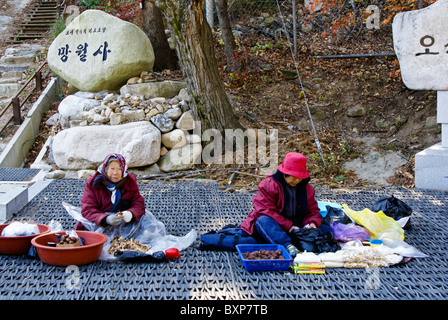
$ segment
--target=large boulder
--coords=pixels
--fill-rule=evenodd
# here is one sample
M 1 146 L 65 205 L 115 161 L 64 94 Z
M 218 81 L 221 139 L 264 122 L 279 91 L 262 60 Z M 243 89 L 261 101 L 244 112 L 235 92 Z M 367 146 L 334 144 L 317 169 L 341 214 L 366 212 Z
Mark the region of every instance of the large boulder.
M 70 128 L 70 121 L 77 120 L 82 120 L 80 113 L 84 111 L 89 111 L 100 105 L 98 101 L 94 99 L 89 99 L 74 95 L 69 95 L 62 100 L 58 107 L 58 111 L 60 115 L 60 119 L 61 125 L 63 129 Z
M 59 168 L 66 170 L 96 169 L 108 154 L 117 152 L 123 155 L 127 161 L 128 167 L 140 167 L 149 165 L 158 161 L 160 156 L 161 134 L 157 128 L 147 121 L 142 121 L 113 126 L 105 125 L 100 125 L 84 127 L 75 127 L 61 131 L 53 138 L 52 150 L 54 161 Z
M 78 89 L 93 92 L 104 90 L 117 90 L 126 83 L 129 78 L 139 75 L 142 71 L 152 71 L 154 62 L 154 53 L 152 45 L 149 39 L 143 31 L 135 25 L 98 10 L 87 10 L 72 21 L 62 33 L 51 44 L 48 51 L 48 63 L 51 70 Z

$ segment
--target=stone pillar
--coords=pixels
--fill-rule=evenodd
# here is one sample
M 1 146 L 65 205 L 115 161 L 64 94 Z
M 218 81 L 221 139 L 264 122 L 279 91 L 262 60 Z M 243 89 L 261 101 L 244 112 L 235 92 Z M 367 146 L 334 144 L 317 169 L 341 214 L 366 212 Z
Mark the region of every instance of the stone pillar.
M 403 81 L 408 88 L 414 90 L 437 90 L 437 122 L 441 124 L 442 130 L 442 137 L 441 142 L 416 154 L 415 159 L 415 184 L 416 188 L 448 191 L 448 36 L 448 22 L 446 18 L 448 14 L 448 0 L 441 0 L 423 9 L 397 14 L 394 19 L 393 26 L 394 49 L 400 63 L 401 72 Z

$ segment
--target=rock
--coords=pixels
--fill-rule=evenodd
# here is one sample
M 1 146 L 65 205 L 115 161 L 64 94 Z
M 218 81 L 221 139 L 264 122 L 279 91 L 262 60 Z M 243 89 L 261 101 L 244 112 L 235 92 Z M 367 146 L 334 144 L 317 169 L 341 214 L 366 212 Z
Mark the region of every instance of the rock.
M 79 170 L 78 172 L 77 170 L 77 175 L 78 179 L 87 179 L 93 176 L 96 172 L 96 170 Z
M 120 113 L 115 113 L 113 111 L 110 115 L 109 120 L 110 118 L 110 125 L 117 125 L 121 124 L 124 120 L 124 116 Z
M 167 148 L 163 146 L 160 151 L 160 155 L 161 157 L 167 154 L 168 153 L 168 149 Z
M 312 118 L 318 121 L 322 121 L 326 119 L 326 117 L 325 113 L 321 110 L 317 109 L 319 108 L 310 107 L 310 112 L 312 116 Z
M 407 163 L 406 158 L 400 153 L 389 151 L 384 154 L 381 154 L 375 151 L 371 151 L 371 153 L 362 159 L 363 158 L 358 158 L 349 162 L 345 162 L 343 166 L 345 170 L 353 170 L 357 175 L 361 179 L 376 183 L 382 185 L 389 185 L 387 179 L 393 176 L 397 168 Z
M 441 0 L 423 9 L 400 13 L 395 16 L 392 24 L 394 49 L 400 64 L 401 75 L 404 83 L 409 89 L 416 90 L 429 90 L 444 91 L 448 90 L 448 64 L 446 64 L 446 35 L 448 32 L 448 25 L 445 18 L 448 14 L 448 0 Z
M 155 164 L 148 166 L 137 168 L 130 168 L 128 171 L 137 176 L 145 176 L 149 175 L 160 174 L 162 173 L 159 168 L 156 162 Z
M 362 117 L 366 115 L 366 110 L 362 106 L 358 105 L 347 110 L 347 116 L 352 117 Z
M 164 97 L 157 97 L 149 99 L 151 103 L 151 104 L 155 105 L 160 104 L 164 104 L 166 102 L 166 98 Z
M 159 130 L 149 122 L 145 121 L 135 122 L 115 126 L 103 125 L 70 128 L 59 132 L 53 139 L 53 154 L 54 160 L 57 166 L 64 170 L 96 169 L 107 154 L 117 152 L 123 155 L 126 159 L 129 167 L 139 167 L 149 165 L 158 161 L 160 153 L 161 135 Z
M 120 92 L 121 95 L 129 94 L 134 95 L 143 95 L 145 99 L 149 99 L 157 97 L 162 97 L 169 98 L 173 97 L 179 93 L 181 89 L 186 87 L 186 84 L 184 82 L 176 81 L 160 81 L 158 82 L 152 82 L 132 84 L 130 85 L 128 84 L 121 87 Z
M 139 77 L 133 77 L 129 79 L 128 78 L 127 84 L 137 84 L 141 78 Z
M 124 118 L 124 121 L 129 122 L 137 121 L 146 119 L 145 118 L 145 114 L 144 110 L 140 109 L 136 109 L 138 110 L 122 110 L 122 112 L 121 113 Z
M 69 95 L 61 101 L 58 107 L 58 111 L 60 115 L 60 119 L 61 125 L 63 129 L 70 127 L 70 120 L 83 120 L 81 114 L 82 111 L 89 111 L 93 109 L 98 106 L 99 106 L 99 102 L 95 100 L 91 99 L 84 98 L 74 95 Z
M 298 76 L 296 71 L 290 70 L 281 70 L 282 75 L 284 79 L 288 80 L 292 80 L 297 78 Z
M 58 113 L 54 113 L 56 114 L 53 114 L 50 118 L 45 121 L 45 124 L 48 126 L 53 126 L 59 123 L 60 119 L 60 114 Z
M 199 135 L 195 134 L 190 134 L 192 135 L 186 135 L 186 139 L 187 143 L 191 144 L 196 143 L 200 143 L 198 144 L 202 143 L 201 137 Z
M 183 130 L 177 129 L 174 130 L 163 134 L 162 133 L 161 138 L 162 143 L 166 148 L 170 149 L 179 148 L 183 147 L 186 143 L 186 138 Z
M 89 123 L 92 123 L 94 121 L 94 117 L 98 114 L 97 113 L 94 109 L 92 109 L 88 111 L 81 111 L 79 114 L 80 120 L 85 120 Z
M 160 113 L 162 113 L 156 108 L 151 109 L 148 113 L 147 112 L 146 119 L 149 120 L 156 115 Z
M 167 116 L 165 114 L 159 113 L 151 118 L 151 122 L 163 133 L 166 133 L 170 131 L 174 128 L 175 123 Z
M 165 113 L 170 119 L 175 120 L 179 119 L 179 118 L 182 114 L 182 110 L 178 107 L 174 107 L 172 108 L 167 110 Z
M 51 70 L 78 89 L 93 92 L 104 90 L 116 90 L 125 84 L 128 79 L 139 75 L 143 69 L 152 71 L 154 60 L 154 53 L 150 40 L 140 28 L 133 24 L 98 10 L 87 10 L 74 19 L 58 37 L 53 41 L 48 50 L 48 64 Z
M 188 131 L 189 130 L 193 130 L 195 127 L 194 118 L 192 113 L 190 109 L 189 111 L 184 112 L 181 117 L 177 120 L 176 124 L 176 128 Z
M 188 93 L 186 89 L 184 88 L 185 89 L 181 89 L 176 97 L 179 101 L 185 100 L 183 101 L 191 102 L 191 97 Z
M 160 170 L 164 172 L 168 172 L 186 170 L 192 168 L 196 161 L 200 157 L 202 150 L 202 146 L 199 144 L 188 144 L 183 147 L 170 150 L 165 156 L 161 157 L 158 163 Z
M 102 114 L 95 114 L 93 118 L 93 122 L 96 123 L 103 124 L 109 122 L 109 118 L 106 117 L 101 115 Z
M 52 170 L 52 166 L 51 165 L 41 161 L 35 163 L 32 163 L 30 166 L 31 169 L 38 169 L 43 171 L 44 172 L 50 172 Z
M 435 133 L 440 133 L 441 131 L 441 126 L 437 121 L 437 116 L 429 116 L 431 117 L 427 117 L 425 121 L 425 129 L 429 129 L 431 131 Z
M 49 172 L 45 175 L 45 179 L 56 179 L 65 178 L 66 172 L 62 170 L 57 170 Z

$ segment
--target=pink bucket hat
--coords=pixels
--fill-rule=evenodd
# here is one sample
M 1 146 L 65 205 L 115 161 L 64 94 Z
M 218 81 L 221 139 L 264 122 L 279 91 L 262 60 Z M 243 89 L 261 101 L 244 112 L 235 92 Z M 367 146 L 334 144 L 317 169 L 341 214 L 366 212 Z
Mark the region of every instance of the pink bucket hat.
M 291 153 L 287 153 L 283 162 L 283 163 L 278 166 L 278 170 L 284 174 L 293 176 L 297 178 L 303 179 L 311 177 L 306 168 L 306 164 L 307 158 L 303 155 L 299 153 L 293 152 L 289 152 Z

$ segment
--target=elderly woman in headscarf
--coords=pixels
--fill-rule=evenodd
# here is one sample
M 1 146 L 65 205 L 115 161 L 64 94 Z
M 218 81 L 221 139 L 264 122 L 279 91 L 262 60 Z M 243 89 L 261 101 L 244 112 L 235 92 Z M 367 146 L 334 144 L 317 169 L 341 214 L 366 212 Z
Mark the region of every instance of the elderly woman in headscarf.
M 97 172 L 90 178 L 86 180 L 84 191 L 81 201 L 81 214 L 88 220 L 93 222 L 100 227 L 113 226 L 118 226 L 123 221 L 126 223 L 138 221 L 145 212 L 144 198 L 141 196 L 135 176 L 127 172 L 127 165 L 124 157 L 117 153 L 107 155 L 103 162 L 98 168 Z M 78 230 L 85 228 L 80 221 L 74 228 Z

